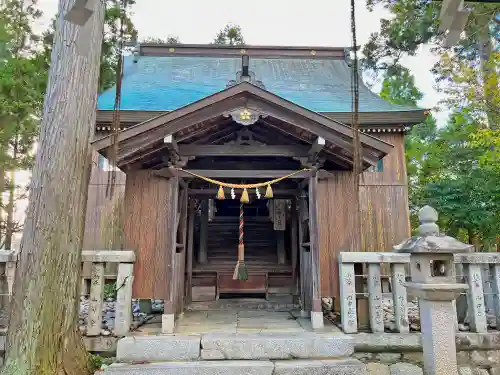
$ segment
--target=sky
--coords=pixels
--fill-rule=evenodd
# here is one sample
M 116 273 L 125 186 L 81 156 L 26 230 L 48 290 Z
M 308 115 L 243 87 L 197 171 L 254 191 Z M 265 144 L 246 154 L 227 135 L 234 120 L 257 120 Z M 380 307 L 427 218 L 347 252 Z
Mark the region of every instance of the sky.
M 318 46 L 347 47 L 351 45 L 350 20 L 350 0 L 253 0 L 248 2 L 229 0 L 184 0 L 180 1 L 158 0 L 137 0 L 137 4 L 132 9 L 133 14 L 132 19 L 139 32 L 139 40 L 149 37 L 156 37 L 165 39 L 169 36 L 178 36 L 182 43 L 210 43 L 218 31 L 228 23 L 241 25 L 246 44 L 261 45 Z M 409 68 L 414 75 L 418 88 L 425 94 L 419 105 L 425 108 L 434 108 L 440 99 L 439 95 L 433 88 L 434 83 L 431 69 L 437 58 L 430 53 L 430 47 L 423 47 L 416 56 L 404 59 L 403 64 Z M 366 9 L 365 0 L 356 0 L 356 16 L 358 44 L 363 45 L 367 41 L 370 34 L 379 30 L 381 18 L 388 18 L 388 12 L 382 8 L 371 12 Z M 57 11 L 58 0 L 39 0 L 39 6 L 45 14 L 37 27 L 44 29 Z M 440 124 L 447 118 L 447 112 L 433 112 Z M 378 91 L 381 86 L 374 86 L 373 90 Z

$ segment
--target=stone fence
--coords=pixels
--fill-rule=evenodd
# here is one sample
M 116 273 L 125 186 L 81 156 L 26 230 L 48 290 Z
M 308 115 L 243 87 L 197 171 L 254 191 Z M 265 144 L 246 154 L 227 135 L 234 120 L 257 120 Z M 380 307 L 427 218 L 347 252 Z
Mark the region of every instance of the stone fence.
M 81 333 L 88 338 L 96 338 L 102 335 L 118 337 L 126 336 L 131 329 L 132 321 L 132 297 L 133 265 L 136 259 L 134 251 L 126 250 L 115 251 L 111 250 L 82 251 L 82 269 L 89 269 L 90 273 L 82 272 L 81 287 L 80 320 L 79 324 Z M 14 250 L 0 250 L 0 289 L 3 315 L 5 316 L 4 331 L 6 331 L 7 318 L 14 283 L 18 253 Z M 104 316 L 107 312 L 105 296 L 106 284 L 110 287 L 113 294 L 113 306 L 111 316 L 112 321 L 109 325 L 112 329 L 103 330 L 103 324 Z M 105 274 L 105 269 L 108 269 L 111 263 L 117 269 L 117 273 Z M 86 340 L 86 344 L 97 340 Z M 0 350 L 4 349 L 2 343 L 0 343 Z M 91 343 L 86 346 L 93 346 Z
M 382 253 L 356 252 L 344 252 L 339 254 L 340 296 L 340 311 L 341 327 L 344 332 L 351 334 L 360 332 L 359 323 L 363 319 L 360 315 L 365 311 L 358 312 L 361 298 L 368 302 L 368 330 L 373 333 L 393 332 L 402 333 L 409 333 L 411 327 L 413 331 L 417 331 L 419 326 L 410 324 L 418 312 L 418 306 L 409 300 L 404 283 L 409 276 L 407 272 L 410 259 L 410 254 L 388 252 Z M 469 330 L 475 333 L 485 333 L 492 329 L 500 328 L 500 253 L 467 253 L 455 255 L 455 261 L 458 271 L 456 276 L 469 286 L 466 294 L 467 298 L 462 301 L 466 306 L 466 315 L 457 320 L 457 327 L 462 331 Z M 355 274 L 355 265 L 363 265 L 363 269 L 367 269 L 367 275 L 361 275 Z M 392 322 L 387 322 L 386 309 L 391 310 Z M 385 269 L 390 269 L 390 275 L 384 275 L 380 273 Z M 413 313 L 409 315 L 409 304 L 413 304 L 412 309 Z M 466 320 L 468 327 L 466 328 L 463 320 Z

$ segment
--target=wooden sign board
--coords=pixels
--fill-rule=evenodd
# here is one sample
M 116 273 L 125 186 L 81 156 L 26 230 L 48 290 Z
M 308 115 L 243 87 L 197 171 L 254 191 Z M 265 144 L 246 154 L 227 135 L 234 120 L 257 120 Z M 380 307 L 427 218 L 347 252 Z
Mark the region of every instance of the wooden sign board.
M 287 201 L 285 200 L 280 200 L 276 199 L 273 203 L 273 218 L 274 230 L 277 231 L 284 231 L 286 227 L 286 205 Z

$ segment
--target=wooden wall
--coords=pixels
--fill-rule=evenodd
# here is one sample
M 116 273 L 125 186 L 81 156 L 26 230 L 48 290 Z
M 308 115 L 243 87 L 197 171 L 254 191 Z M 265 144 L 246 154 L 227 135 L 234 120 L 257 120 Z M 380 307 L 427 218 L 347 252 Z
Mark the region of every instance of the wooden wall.
M 113 221 L 112 215 L 118 210 L 123 210 L 123 200 L 125 189 L 125 174 L 120 171 L 117 172 L 116 179 L 115 193 L 112 199 L 106 196 L 106 188 L 108 181 L 109 172 L 98 168 L 98 153 L 94 151 L 91 175 L 89 185 L 85 229 L 83 244 L 83 249 L 87 250 L 106 249 L 110 249 L 115 245 L 110 237 L 113 230 L 110 226 L 110 222 Z M 117 223 L 111 223 L 111 225 L 117 225 Z
M 333 178 L 320 180 L 318 186 L 318 202 L 321 285 L 321 296 L 338 296 L 338 253 L 342 251 L 392 251 L 392 247 L 407 238 L 410 234 L 407 181 L 404 148 L 404 136 L 400 134 L 376 134 L 379 138 L 395 146 L 392 152 L 383 159 L 383 172 L 365 172 L 360 178 L 361 244 L 357 244 L 354 230 L 352 208 L 353 196 L 353 172 L 338 172 Z
M 170 302 L 171 286 L 168 282 L 174 260 L 175 246 L 174 224 L 178 201 L 178 180 L 174 178 L 169 179 L 153 175 L 150 171 L 141 170 L 128 172 L 125 190 L 125 239 L 126 247 L 135 250 L 137 258 L 134 269 L 133 297 L 145 299 L 162 299 Z

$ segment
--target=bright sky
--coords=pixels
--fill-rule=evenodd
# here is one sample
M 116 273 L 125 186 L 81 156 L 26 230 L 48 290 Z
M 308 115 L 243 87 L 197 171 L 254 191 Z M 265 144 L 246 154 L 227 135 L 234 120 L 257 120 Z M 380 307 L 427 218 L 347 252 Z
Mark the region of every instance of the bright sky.
M 258 45 L 323 46 L 345 47 L 351 45 L 350 22 L 350 0 L 255 0 L 244 2 L 229 0 L 213 0 L 209 1 L 195 0 L 170 1 L 166 0 L 137 0 L 137 4 L 133 8 L 133 21 L 139 32 L 139 39 L 150 37 L 157 37 L 165 39 L 169 36 L 178 36 L 183 43 L 210 43 L 218 31 L 228 23 L 241 25 L 246 43 Z M 436 58 L 429 52 L 429 48 L 423 48 L 416 57 L 405 59 L 404 64 L 413 72 L 419 89 L 426 94 L 420 104 L 422 108 L 433 108 L 440 98 L 433 88 L 433 78 L 430 71 Z M 365 0 L 357 0 L 357 32 L 358 44 L 364 44 L 371 33 L 379 30 L 380 18 L 387 17 L 387 13 L 383 8 L 370 13 L 365 6 Z M 56 13 L 58 0 L 39 0 L 39 6 L 44 13 L 44 19 L 39 27 L 45 27 L 52 16 Z M 434 113 L 440 123 L 446 119 L 447 113 Z M 375 86 L 373 90 L 377 91 L 379 87 Z

